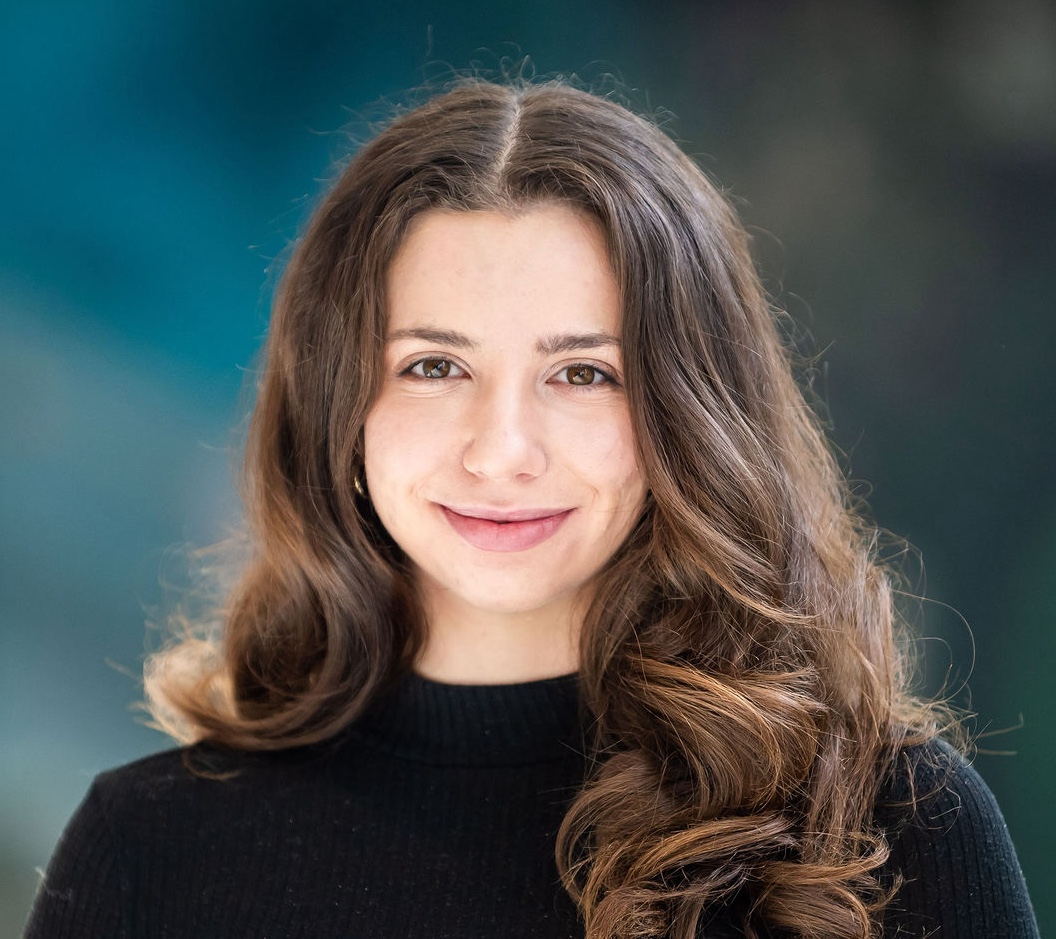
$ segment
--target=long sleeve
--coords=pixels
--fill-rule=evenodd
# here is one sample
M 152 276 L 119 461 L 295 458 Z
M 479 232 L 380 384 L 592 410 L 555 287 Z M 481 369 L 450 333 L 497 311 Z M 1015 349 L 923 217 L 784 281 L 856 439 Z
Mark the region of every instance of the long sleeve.
M 67 826 L 40 886 L 23 939 L 121 939 L 128 935 L 124 919 L 124 904 L 127 892 L 123 879 L 119 845 L 108 820 L 98 788 L 93 786 Z
M 892 855 L 885 869 L 901 874 L 902 884 L 885 914 L 884 935 L 887 939 L 940 936 L 944 939 L 1035 939 L 1039 934 L 1023 875 L 1009 833 L 993 794 L 972 767 L 946 745 L 932 745 L 919 755 L 912 776 L 912 791 L 906 785 L 897 786 L 892 796 L 903 802 L 915 793 L 916 805 L 913 813 L 891 832 Z

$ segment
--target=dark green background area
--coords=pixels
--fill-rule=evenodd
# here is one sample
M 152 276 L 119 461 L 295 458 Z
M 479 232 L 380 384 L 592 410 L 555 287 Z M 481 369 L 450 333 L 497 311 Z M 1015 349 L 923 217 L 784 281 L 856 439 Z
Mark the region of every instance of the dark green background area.
M 132 712 L 149 611 L 162 604 L 174 546 L 213 542 L 238 517 L 231 472 L 246 400 L 241 392 L 266 325 L 271 263 L 286 248 L 348 142 L 340 130 L 351 121 L 359 134 L 409 89 L 451 67 L 495 70 L 527 53 L 539 75 L 574 72 L 602 88 L 616 75 L 637 108 L 653 113 L 730 193 L 752 231 L 768 285 L 820 355 L 811 375 L 849 472 L 879 525 L 916 546 L 907 564 L 910 586 L 933 600 L 911 605 L 932 689 L 945 681 L 974 712 L 985 753 L 975 761 L 1001 800 L 1030 884 L 1043 933 L 1056 928 L 1049 850 L 1056 836 L 1051 796 L 1056 744 L 1052 730 L 1056 592 L 1056 382 L 1052 379 L 1056 338 L 1056 8 L 1044 0 L 899 4 L 844 2 L 410 2 L 383 4 L 300 2 L 7 2 L 0 5 L 0 757 L 0 935 L 17 934 L 54 841 L 96 771 L 166 745 Z

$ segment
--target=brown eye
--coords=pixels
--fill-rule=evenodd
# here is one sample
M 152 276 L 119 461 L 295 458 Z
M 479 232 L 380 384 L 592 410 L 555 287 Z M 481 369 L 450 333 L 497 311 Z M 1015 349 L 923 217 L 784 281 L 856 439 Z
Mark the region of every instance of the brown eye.
M 416 364 L 416 368 L 423 377 L 433 379 L 440 379 L 448 377 L 451 371 L 451 362 L 442 358 L 426 358 Z
M 565 369 L 568 383 L 575 385 L 590 385 L 595 383 L 597 376 L 597 371 L 594 367 L 587 365 L 575 365 Z

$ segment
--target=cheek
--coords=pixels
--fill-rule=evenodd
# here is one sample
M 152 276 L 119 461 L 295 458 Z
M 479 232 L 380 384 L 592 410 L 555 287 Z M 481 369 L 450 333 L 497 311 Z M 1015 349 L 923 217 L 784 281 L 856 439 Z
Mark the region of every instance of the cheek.
M 451 434 L 450 421 L 441 409 L 423 407 L 421 402 L 383 394 L 370 411 L 364 425 L 364 464 L 372 496 L 383 499 L 390 493 L 405 492 L 441 470 L 451 451 Z
M 612 413 L 595 415 L 593 420 L 578 423 L 565 436 L 562 448 L 567 464 L 586 483 L 596 490 L 600 496 L 614 502 L 636 506 L 642 502 L 646 488 L 637 458 L 637 453 L 629 415 L 621 408 Z
M 383 399 L 376 403 L 368 415 L 364 427 L 364 467 L 372 499 L 376 504 L 386 502 L 386 493 L 396 485 L 401 476 L 408 468 L 408 459 L 401 459 L 401 455 L 412 456 L 415 448 L 408 441 L 413 438 L 413 431 L 390 404 Z

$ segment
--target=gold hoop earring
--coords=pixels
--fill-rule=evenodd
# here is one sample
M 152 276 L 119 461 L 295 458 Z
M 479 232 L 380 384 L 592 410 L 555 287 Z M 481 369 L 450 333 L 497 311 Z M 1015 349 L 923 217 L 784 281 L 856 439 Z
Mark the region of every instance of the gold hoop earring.
M 353 486 L 354 490 L 359 497 L 364 498 L 366 497 L 366 489 L 364 481 L 360 473 L 358 471 L 353 478 Z

